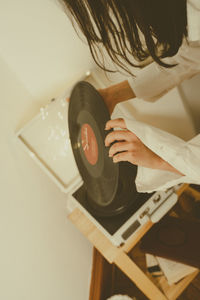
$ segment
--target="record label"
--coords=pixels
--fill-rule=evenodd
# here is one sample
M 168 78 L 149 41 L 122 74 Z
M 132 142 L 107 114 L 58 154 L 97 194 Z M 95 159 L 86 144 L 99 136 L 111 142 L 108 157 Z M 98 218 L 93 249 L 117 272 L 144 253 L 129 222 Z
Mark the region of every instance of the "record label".
M 98 157 L 98 146 L 95 134 L 92 128 L 89 124 L 86 123 L 82 125 L 81 130 L 81 143 L 84 154 L 87 160 L 91 165 L 95 165 L 97 163 Z

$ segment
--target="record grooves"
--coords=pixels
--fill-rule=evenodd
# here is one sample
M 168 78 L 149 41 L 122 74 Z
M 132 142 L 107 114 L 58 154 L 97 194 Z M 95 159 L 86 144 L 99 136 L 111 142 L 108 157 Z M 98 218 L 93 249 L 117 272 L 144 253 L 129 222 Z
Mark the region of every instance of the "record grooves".
M 105 138 L 108 133 L 104 128 L 106 123 L 110 118 L 108 110 L 101 96 L 93 86 L 87 82 L 81 81 L 76 84 L 73 89 L 70 98 L 68 114 L 68 118 L 70 138 L 73 152 L 80 174 L 82 177 L 87 195 L 85 200 L 86 204 L 95 214 L 103 217 L 117 215 L 123 212 L 135 202 L 137 193 L 134 183 L 137 169 L 137 167 L 126 162 L 114 164 L 112 160 L 108 155 L 108 148 L 105 147 L 104 142 Z M 135 193 L 135 200 L 133 196 Z

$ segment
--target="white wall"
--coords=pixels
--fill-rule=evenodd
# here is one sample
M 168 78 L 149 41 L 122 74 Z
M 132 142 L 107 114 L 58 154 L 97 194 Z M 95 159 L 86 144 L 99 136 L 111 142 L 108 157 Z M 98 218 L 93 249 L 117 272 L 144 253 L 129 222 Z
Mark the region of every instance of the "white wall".
M 9 300 L 65 300 L 88 300 L 88 295 L 91 267 L 92 247 L 89 243 L 66 218 L 66 197 L 25 153 L 18 146 L 15 140 L 15 132 L 23 123 L 28 121 L 38 112 L 41 105 L 45 103 L 51 98 L 62 92 L 67 82 L 93 65 L 88 49 L 77 37 L 67 18 L 55 1 L 51 0 L 36 1 L 24 0 L 0 0 L 0 134 L 1 138 L 0 149 L 0 238 L 1 242 L 0 251 L 0 299 Z
M 0 34 L 1 38 L 0 49 L 0 53 L 3 58 L 15 71 L 17 75 L 24 85 L 30 92 L 34 96 L 40 97 L 47 94 L 51 97 L 53 92 L 63 88 L 67 80 L 84 70 L 92 63 L 89 54 L 88 47 L 82 43 L 75 33 L 73 28 L 66 15 L 63 11 L 57 0 L 41 0 L 30 1 L 20 0 L 16 1 L 8 0 L 1 0 L 0 3 Z

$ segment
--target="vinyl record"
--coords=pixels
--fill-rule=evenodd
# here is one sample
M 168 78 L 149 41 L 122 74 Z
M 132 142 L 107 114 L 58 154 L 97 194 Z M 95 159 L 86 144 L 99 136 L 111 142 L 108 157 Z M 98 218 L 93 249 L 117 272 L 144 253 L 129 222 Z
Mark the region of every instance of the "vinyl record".
M 109 131 L 105 131 L 105 124 L 110 118 L 108 110 L 101 96 L 93 86 L 86 82 L 82 81 L 75 85 L 71 93 L 68 114 L 68 118 L 70 138 L 73 152 L 80 174 L 81 175 L 87 190 L 88 197 L 94 202 L 97 207 L 103 207 L 104 209 L 110 205 L 115 197 L 118 185 L 118 177 L 119 173 L 118 164 L 114 164 L 112 160 L 108 155 L 108 150 L 104 144 L 104 140 Z
M 90 213 L 91 212 L 94 216 L 103 217 L 111 217 L 116 216 L 122 214 L 133 207 L 137 206 L 137 202 L 140 196 L 136 189 L 135 183 L 135 179 L 137 171 L 137 167 L 129 162 L 118 162 L 119 170 L 119 174 L 116 193 L 114 199 L 106 209 L 104 207 L 100 206 L 86 193 L 85 198 L 84 205 Z
M 134 213 L 151 197 L 153 193 L 138 193 L 136 189 L 135 182 L 135 178 L 137 171 L 137 166 L 134 165 L 128 162 L 119 162 L 119 174 L 117 192 L 111 204 L 105 207 L 100 206 L 95 202 L 90 197 L 87 192 L 86 188 L 84 184 L 77 190 L 73 194 L 74 198 L 86 209 L 88 213 L 92 215 L 102 226 L 106 225 L 110 233 L 114 234 L 114 228 L 120 224 L 123 225 L 127 218 L 126 219 L 127 214 L 130 218 L 133 213 Z

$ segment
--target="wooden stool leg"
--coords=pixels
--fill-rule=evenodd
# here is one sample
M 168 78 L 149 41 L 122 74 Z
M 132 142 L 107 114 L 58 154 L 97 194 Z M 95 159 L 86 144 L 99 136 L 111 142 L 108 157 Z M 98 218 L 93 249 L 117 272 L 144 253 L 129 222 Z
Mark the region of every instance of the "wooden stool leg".
M 114 263 L 121 269 L 123 273 L 127 275 L 143 293 L 151 300 L 167 300 L 167 299 L 164 295 L 160 290 L 160 289 L 156 287 L 153 283 L 143 272 L 129 257 L 126 253 L 122 252 L 116 257 L 115 258 Z

